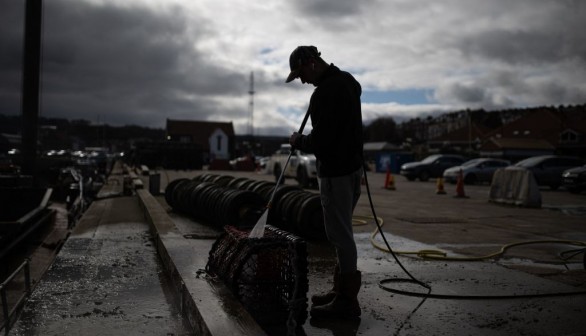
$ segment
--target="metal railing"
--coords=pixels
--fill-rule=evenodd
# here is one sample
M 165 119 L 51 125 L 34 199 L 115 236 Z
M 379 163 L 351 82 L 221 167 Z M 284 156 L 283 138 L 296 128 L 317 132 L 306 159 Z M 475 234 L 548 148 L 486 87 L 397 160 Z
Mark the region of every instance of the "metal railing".
M 14 314 L 23 303 L 27 296 L 29 296 L 31 292 L 30 269 L 30 259 L 27 258 L 5 281 L 0 284 L 0 296 L 1 296 L 4 320 L 0 329 L 5 329 L 5 335 L 9 335 L 11 324 L 12 317 Z M 14 305 L 13 309 L 9 310 L 8 303 L 6 286 L 14 279 L 19 272 L 23 270 L 24 268 L 24 273 L 26 290 L 22 294 Z

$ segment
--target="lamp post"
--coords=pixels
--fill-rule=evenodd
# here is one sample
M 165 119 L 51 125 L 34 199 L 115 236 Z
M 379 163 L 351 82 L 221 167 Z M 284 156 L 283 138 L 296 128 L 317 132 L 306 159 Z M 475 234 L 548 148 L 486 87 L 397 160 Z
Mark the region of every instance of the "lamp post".
M 39 107 L 40 67 L 41 43 L 42 17 L 42 0 L 26 0 L 25 11 L 24 45 L 23 58 L 22 81 L 22 100 L 21 104 L 22 120 L 22 153 L 23 157 L 22 168 L 23 173 L 34 177 L 37 149 Z

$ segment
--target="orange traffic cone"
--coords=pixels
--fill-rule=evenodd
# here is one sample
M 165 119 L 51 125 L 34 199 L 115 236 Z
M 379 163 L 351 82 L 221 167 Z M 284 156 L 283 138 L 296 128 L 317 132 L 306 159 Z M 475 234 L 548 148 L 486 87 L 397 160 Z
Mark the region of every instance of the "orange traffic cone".
M 460 170 L 458 175 L 457 182 L 456 191 L 456 195 L 453 197 L 462 198 L 467 198 L 469 197 L 465 195 L 464 186 L 463 175 L 462 170 Z
M 386 177 L 385 182 L 384 188 L 388 190 L 396 190 L 394 183 L 394 179 L 391 173 L 390 169 L 390 165 L 387 165 Z
M 446 192 L 444 188 L 443 178 L 439 177 L 437 178 L 436 187 L 436 194 L 446 194 Z

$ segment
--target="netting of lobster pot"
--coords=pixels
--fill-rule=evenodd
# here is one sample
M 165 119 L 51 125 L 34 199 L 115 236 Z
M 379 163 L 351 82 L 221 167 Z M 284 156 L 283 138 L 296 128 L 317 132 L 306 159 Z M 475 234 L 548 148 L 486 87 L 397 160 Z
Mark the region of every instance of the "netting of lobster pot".
M 213 244 L 206 267 L 207 272 L 220 278 L 225 283 L 254 318 L 261 324 L 273 325 L 284 323 L 293 318 L 298 325 L 303 324 L 307 317 L 308 269 L 306 243 L 303 239 L 267 224 L 263 238 L 248 238 L 249 232 L 238 229 L 232 226 L 225 226 L 223 235 Z

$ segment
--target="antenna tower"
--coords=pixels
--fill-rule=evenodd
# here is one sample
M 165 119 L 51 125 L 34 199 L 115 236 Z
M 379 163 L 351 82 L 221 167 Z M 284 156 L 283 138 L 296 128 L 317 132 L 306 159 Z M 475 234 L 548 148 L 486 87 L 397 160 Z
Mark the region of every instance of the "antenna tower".
M 249 133 L 252 137 L 253 136 L 254 130 L 253 122 L 254 106 L 254 92 L 255 94 L 254 87 L 254 77 L 253 72 L 251 72 L 250 77 L 250 88 L 249 93 L 250 97 L 249 104 L 249 111 L 250 115 L 249 126 Z

